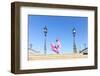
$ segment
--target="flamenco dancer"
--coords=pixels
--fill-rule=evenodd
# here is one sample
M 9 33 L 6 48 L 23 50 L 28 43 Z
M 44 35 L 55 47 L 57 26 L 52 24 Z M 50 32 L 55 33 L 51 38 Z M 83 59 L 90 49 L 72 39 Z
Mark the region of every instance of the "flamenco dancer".
M 57 38 L 56 41 L 55 45 L 54 43 L 51 43 L 51 47 L 52 51 L 53 51 L 57 54 L 61 53 L 60 52 L 61 44 L 60 39 Z

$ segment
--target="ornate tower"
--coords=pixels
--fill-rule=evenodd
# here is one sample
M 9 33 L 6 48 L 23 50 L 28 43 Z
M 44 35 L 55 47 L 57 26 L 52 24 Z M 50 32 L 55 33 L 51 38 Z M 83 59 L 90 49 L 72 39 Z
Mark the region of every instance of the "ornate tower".
M 44 53 L 46 56 L 47 47 L 46 47 L 47 35 L 48 30 L 46 26 L 44 28 L 44 38 L 45 36 L 44 41 Z
M 75 42 L 76 30 L 75 28 L 72 29 L 73 39 L 73 53 L 77 53 L 76 42 Z

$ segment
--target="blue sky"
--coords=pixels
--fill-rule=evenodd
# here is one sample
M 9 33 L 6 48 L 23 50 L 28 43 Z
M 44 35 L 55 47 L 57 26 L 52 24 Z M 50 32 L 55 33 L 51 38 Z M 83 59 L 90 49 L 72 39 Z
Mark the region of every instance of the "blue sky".
M 84 44 L 86 44 L 87 47 L 88 43 L 88 17 L 83 17 L 67 16 L 58 16 L 42 15 L 29 15 L 28 18 L 28 24 L 29 36 L 28 38 L 29 44 L 32 44 L 32 49 L 39 51 L 42 53 L 44 53 L 44 34 L 43 29 L 46 25 L 48 29 L 47 38 L 47 53 L 49 54 L 53 54 L 55 53 L 51 50 L 50 45 L 53 42 L 55 42 L 56 38 L 60 38 L 62 47 L 60 51 L 60 53 L 72 53 L 73 51 L 73 39 L 72 30 L 75 26 L 76 30 L 76 45 L 78 50 L 84 48 Z

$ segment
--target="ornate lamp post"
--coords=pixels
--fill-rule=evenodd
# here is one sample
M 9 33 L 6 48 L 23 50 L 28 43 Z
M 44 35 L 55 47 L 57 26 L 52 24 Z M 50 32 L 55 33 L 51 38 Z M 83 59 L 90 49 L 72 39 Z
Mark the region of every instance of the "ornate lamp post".
M 76 53 L 77 53 L 77 50 L 75 41 L 76 29 L 74 27 L 72 31 L 73 37 L 73 52 Z
M 45 56 L 46 54 L 47 47 L 46 47 L 47 35 L 48 30 L 46 26 L 44 28 L 44 52 Z

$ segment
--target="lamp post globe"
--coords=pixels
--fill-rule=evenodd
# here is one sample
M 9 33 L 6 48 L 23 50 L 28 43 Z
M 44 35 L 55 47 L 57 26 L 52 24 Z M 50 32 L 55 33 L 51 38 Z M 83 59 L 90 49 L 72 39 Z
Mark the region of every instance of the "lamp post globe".
M 74 27 L 72 31 L 73 33 L 73 37 L 75 37 L 76 33 L 76 29 Z

